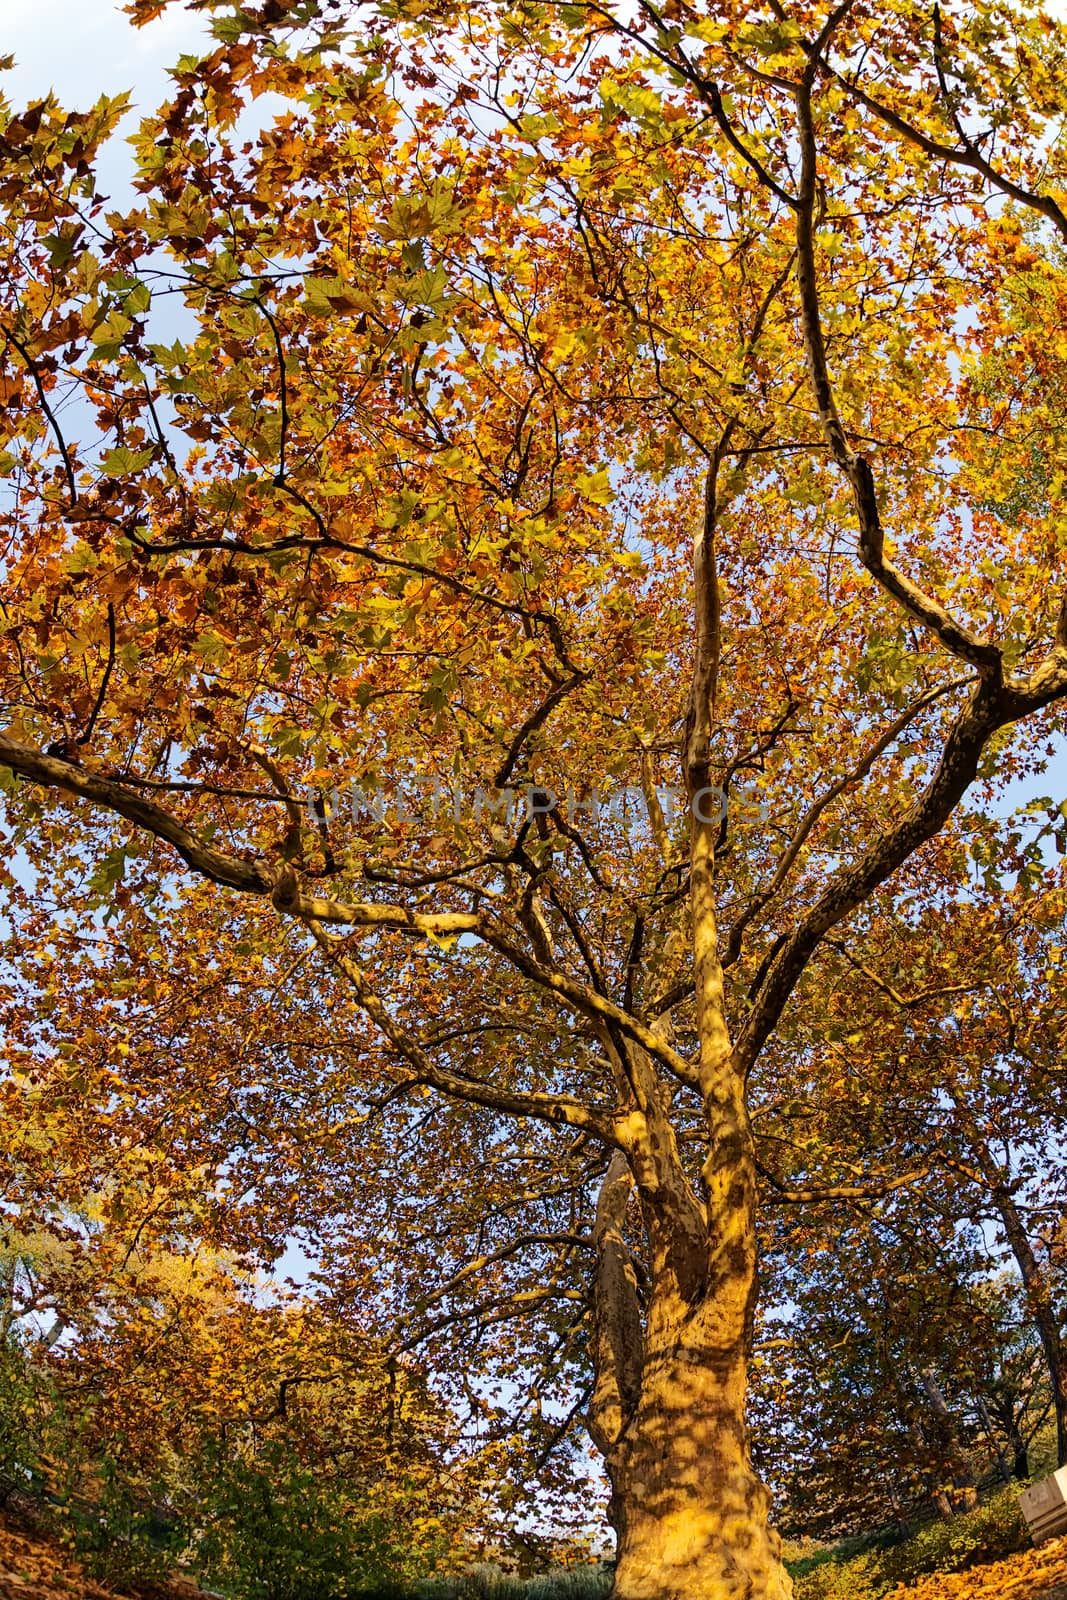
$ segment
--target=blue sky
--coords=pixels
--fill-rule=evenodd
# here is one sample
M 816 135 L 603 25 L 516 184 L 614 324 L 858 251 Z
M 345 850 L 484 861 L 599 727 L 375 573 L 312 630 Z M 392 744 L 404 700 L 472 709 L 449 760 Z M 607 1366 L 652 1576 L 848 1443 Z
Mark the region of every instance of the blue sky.
M 162 95 L 166 82 L 166 66 L 184 51 L 192 51 L 205 36 L 204 20 L 173 7 L 148 28 L 136 31 L 112 0 L 3 0 L 0 28 L 0 54 L 14 53 L 16 69 L 4 76 L 5 91 L 13 100 L 39 98 L 51 89 L 72 108 L 80 108 L 102 94 L 134 89 L 143 109 L 149 109 Z
M 174 6 L 148 28 L 137 30 L 112 0 L 0 0 L 0 55 L 14 54 L 15 69 L 0 75 L 0 90 L 17 107 L 54 93 L 68 110 L 84 110 L 101 96 L 132 92 L 133 108 L 122 125 L 125 135 L 133 134 L 140 119 L 168 96 L 167 68 L 184 52 L 201 52 L 206 34 L 205 20 Z M 132 168 L 132 153 L 122 139 L 109 143 L 101 163 L 104 191 L 120 205 L 128 196 L 122 192 Z

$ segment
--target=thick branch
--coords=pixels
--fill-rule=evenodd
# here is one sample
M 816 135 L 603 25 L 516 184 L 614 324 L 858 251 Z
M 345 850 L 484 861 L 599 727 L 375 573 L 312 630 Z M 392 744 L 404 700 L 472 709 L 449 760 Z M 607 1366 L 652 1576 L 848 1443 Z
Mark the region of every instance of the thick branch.
M 0 734 L 0 763 L 33 782 L 81 798 L 102 809 L 121 816 L 172 845 L 189 867 L 210 880 L 254 895 L 269 896 L 275 889 L 275 875 L 261 859 L 245 860 L 215 850 L 162 807 L 118 783 L 64 759 L 44 754 Z
M 892 109 L 879 101 L 827 62 L 823 61 L 821 67 L 847 94 L 904 139 L 934 159 L 969 168 L 981 174 L 991 185 L 1021 205 L 1045 217 L 1052 222 L 1063 240 L 1067 242 L 1067 215 L 1053 198 L 1027 189 L 996 170 L 973 142 L 966 139 L 963 149 L 946 144 L 925 133 Z
M 995 678 L 1000 678 L 1002 655 L 996 646 L 982 643 L 885 556 L 883 531 L 872 469 L 867 459 L 852 450 L 839 415 L 830 378 L 820 311 L 814 240 L 814 214 L 817 186 L 817 152 L 811 97 L 815 58 L 814 54 L 796 93 L 797 117 L 801 148 L 801 180 L 797 209 L 797 277 L 803 334 L 811 383 L 822 428 L 833 457 L 850 481 L 859 525 L 859 556 L 866 569 L 912 618 L 937 637 L 949 652 Z
M 714 723 L 721 648 L 721 604 L 716 553 L 718 506 L 718 471 L 722 456 L 730 441 L 733 425 L 728 423 L 716 447 L 706 477 L 703 517 L 694 542 L 693 567 L 695 602 L 694 661 L 685 733 L 684 770 L 690 815 L 690 901 L 693 947 L 693 968 L 700 1053 L 700 1081 L 705 1093 L 718 1083 L 731 1055 L 717 927 L 715 864 L 720 819 L 706 809 L 710 785 L 710 750 Z
M 643 1332 L 637 1296 L 636 1278 L 622 1230 L 633 1181 L 625 1156 L 617 1151 L 609 1164 L 598 1199 L 594 1235 L 598 1253 L 595 1293 L 594 1370 L 596 1377 L 588 1415 L 589 1431 L 602 1454 L 609 1455 L 622 1433 L 639 1399 L 643 1361 Z
M 412 1076 L 451 1098 L 468 1103 L 480 1104 L 518 1117 L 529 1117 L 555 1125 L 570 1125 L 592 1134 L 607 1144 L 616 1144 L 612 1115 L 607 1110 L 599 1111 L 569 1096 L 511 1091 L 452 1072 L 434 1062 L 419 1040 L 395 1019 L 382 1000 L 372 991 L 362 970 L 336 939 L 331 939 L 313 918 L 307 921 L 317 945 L 354 990 L 359 1003 L 411 1070 Z
M 1053 689 L 1045 687 L 1041 695 L 1029 697 L 982 682 L 977 685 L 949 731 L 936 772 L 925 790 L 895 824 L 882 831 L 856 863 L 839 871 L 809 911 L 782 941 L 754 993 L 752 1011 L 737 1044 L 738 1057 L 746 1071 L 751 1067 L 778 1020 L 796 984 L 824 935 L 865 901 L 916 850 L 939 831 L 977 775 L 981 755 L 993 734 L 1000 728 L 1067 693 L 1067 659 Z
M 877 1199 L 924 1179 L 930 1171 L 930 1163 L 890 1179 L 796 1189 L 786 1186 L 761 1164 L 757 1162 L 757 1169 L 774 1191 L 772 1199 L 779 1203 L 816 1203 L 842 1199 L 854 1200 Z
M 477 932 L 482 939 L 506 958 L 516 969 L 541 987 L 568 1001 L 573 1008 L 592 1018 L 601 1019 L 617 1027 L 683 1081 L 689 1081 L 691 1070 L 688 1063 L 657 1032 L 587 985 L 558 970 L 544 967 L 516 942 L 502 925 L 486 912 L 478 918 Z
M 877 761 L 919 714 L 938 699 L 966 685 L 958 679 L 925 693 L 895 719 L 855 766 L 828 788 L 806 811 L 785 850 L 769 883 L 740 913 L 730 930 L 723 959 L 724 968 L 731 966 L 738 959 L 745 930 L 779 893 L 818 820 L 832 802 L 847 790 L 867 776 Z
M 524 950 L 498 921 L 481 912 L 420 912 L 401 906 L 361 902 L 348 903 L 304 893 L 292 868 L 255 857 L 250 860 L 217 851 L 162 807 L 116 782 L 61 758 L 45 755 L 0 734 L 0 763 L 32 781 L 87 800 L 102 809 L 119 815 L 172 845 L 190 868 L 208 880 L 254 895 L 271 898 L 278 909 L 310 924 L 338 923 L 354 929 L 379 929 L 424 936 L 447 937 L 467 933 L 482 938 L 525 976 L 587 1016 L 606 1020 L 617 1026 L 679 1076 L 687 1075 L 687 1063 L 654 1031 L 590 987 L 557 970 L 543 966 Z

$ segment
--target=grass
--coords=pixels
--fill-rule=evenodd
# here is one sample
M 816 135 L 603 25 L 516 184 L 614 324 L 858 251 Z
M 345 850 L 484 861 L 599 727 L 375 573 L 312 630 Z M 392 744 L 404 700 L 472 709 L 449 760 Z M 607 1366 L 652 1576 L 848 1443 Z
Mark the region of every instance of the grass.
M 1022 1484 L 995 1493 L 975 1511 L 947 1523 L 935 1522 L 903 1542 L 871 1544 L 857 1552 L 855 1540 L 787 1562 L 794 1580 L 794 1600 L 879 1600 L 897 1586 L 934 1573 L 957 1572 L 980 1563 L 998 1560 L 1030 1545 L 1029 1535 L 1018 1504 Z
M 494 1565 L 482 1565 L 460 1575 L 437 1577 L 422 1581 L 415 1590 L 416 1600 L 603 1600 L 611 1588 L 612 1570 L 610 1563 L 601 1562 L 522 1579 L 509 1575 Z

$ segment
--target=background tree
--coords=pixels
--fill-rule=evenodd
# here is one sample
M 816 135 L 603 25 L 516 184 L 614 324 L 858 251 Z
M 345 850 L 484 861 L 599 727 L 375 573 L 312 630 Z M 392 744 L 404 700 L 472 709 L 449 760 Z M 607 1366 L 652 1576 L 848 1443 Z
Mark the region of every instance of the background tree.
M 1050 1392 L 1039 1340 L 1028 1320 L 1017 1277 L 992 1273 L 988 1253 L 977 1230 L 964 1237 L 926 1205 L 906 1196 L 833 1217 L 811 1209 L 787 1229 L 774 1256 L 776 1281 L 791 1298 L 778 1316 L 769 1315 L 762 1328 L 756 1367 L 754 1437 L 761 1464 L 783 1502 L 782 1521 L 792 1534 L 816 1537 L 910 1524 L 934 1514 L 946 1521 L 975 1507 L 979 1488 L 1029 1475 L 1028 1447 L 1050 1414 Z
M 262 1291 L 200 1248 L 182 1254 L 131 1246 L 108 1280 L 90 1283 L 100 1258 L 64 1259 L 27 1238 L 19 1247 L 23 1273 L 58 1306 L 59 1339 L 27 1310 L 8 1327 L 0 1357 L 0 1483 L 5 1497 L 58 1531 L 99 1577 L 122 1582 L 165 1576 L 178 1561 L 208 1581 L 263 1600 L 299 1595 L 346 1596 L 401 1584 L 493 1536 L 495 1520 L 484 1467 L 418 1369 L 316 1314 L 308 1304 L 262 1304 Z
M 990 854 L 981 829 L 970 841 L 970 852 L 983 860 L 985 887 L 944 891 L 944 904 L 927 916 L 918 953 L 891 923 L 868 929 L 862 949 L 843 950 L 827 1010 L 841 1019 L 837 1039 L 824 1032 L 813 1068 L 828 1075 L 830 1092 L 803 1119 L 807 1158 L 834 1150 L 834 1138 L 853 1144 L 854 1161 L 877 1149 L 886 1167 L 922 1175 L 946 1221 L 985 1224 L 994 1259 L 1009 1260 L 1023 1287 L 1026 1315 L 1043 1349 L 1057 1425 L 1057 1454 L 1064 1451 L 1063 1296 L 1053 1245 L 1063 1180 L 1064 1110 L 1058 1017 L 1062 1010 L 1063 874 L 1046 866 L 1040 894 L 1024 878 L 1023 834 L 1044 831 L 1023 818 L 1023 830 L 1010 833 L 1002 853 Z M 798 1151 L 783 1129 L 778 1135 L 778 1170 L 796 1170 Z M 930 1216 L 928 1203 L 920 1203 L 916 1214 Z

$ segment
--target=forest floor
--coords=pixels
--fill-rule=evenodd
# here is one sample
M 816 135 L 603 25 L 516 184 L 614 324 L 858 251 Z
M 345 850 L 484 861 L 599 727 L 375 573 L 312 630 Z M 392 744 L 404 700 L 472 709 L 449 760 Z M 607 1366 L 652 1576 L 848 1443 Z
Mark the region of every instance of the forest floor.
M 0 1513 L 0 1600 L 204 1600 L 203 1592 L 191 1583 L 178 1579 L 162 1585 L 132 1589 L 109 1587 L 89 1577 L 60 1541 L 10 1513 Z
M 109 1587 L 87 1576 L 60 1542 L 11 1515 L 0 1513 L 0 1600 L 204 1600 L 204 1592 L 180 1578 L 154 1587 Z M 914 1583 L 895 1589 L 885 1600 L 1067 1600 L 1067 1537 L 961 1573 L 931 1574 Z
M 958 1573 L 934 1573 L 893 1591 L 885 1600 L 1067 1600 L 1067 1537 L 1050 1541 L 1040 1547 L 1019 1552 L 1000 1561 Z

